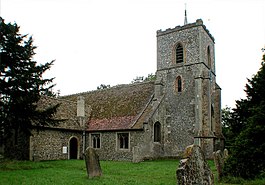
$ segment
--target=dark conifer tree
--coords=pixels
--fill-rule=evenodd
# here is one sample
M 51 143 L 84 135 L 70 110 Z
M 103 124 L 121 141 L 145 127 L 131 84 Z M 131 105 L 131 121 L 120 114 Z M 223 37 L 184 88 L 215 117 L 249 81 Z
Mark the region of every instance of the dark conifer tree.
M 35 46 L 33 46 L 33 39 L 27 35 L 21 35 L 19 32 L 19 28 L 17 24 L 5 23 L 3 19 L 0 16 L 0 107 L 1 111 L 0 116 L 0 138 L 2 142 L 9 137 L 13 133 L 21 132 L 30 136 L 32 127 L 38 126 L 53 125 L 58 123 L 58 121 L 53 119 L 53 117 L 59 105 L 48 107 L 43 110 L 37 108 L 37 104 L 42 96 L 56 96 L 52 91 L 53 83 L 53 78 L 49 79 L 43 78 L 42 74 L 52 66 L 54 61 L 49 62 L 42 65 L 33 60 Z
M 264 138 L 265 134 L 265 55 L 263 55 L 263 59 L 260 70 L 254 75 L 252 79 L 248 79 L 245 91 L 247 95 L 246 99 L 243 99 L 236 102 L 236 108 L 232 112 L 232 117 L 230 127 L 230 133 L 232 136 L 232 138 L 227 138 L 232 141 L 231 154 L 226 163 L 225 168 L 225 174 L 235 176 L 246 178 L 244 179 L 249 179 L 257 177 L 265 173 L 265 142 Z

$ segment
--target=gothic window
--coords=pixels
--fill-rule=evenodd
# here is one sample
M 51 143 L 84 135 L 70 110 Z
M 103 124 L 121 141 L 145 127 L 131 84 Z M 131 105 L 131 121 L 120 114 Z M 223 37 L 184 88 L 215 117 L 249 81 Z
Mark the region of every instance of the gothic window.
M 119 149 L 129 149 L 129 133 L 118 133 L 118 145 Z
M 184 60 L 184 56 L 183 47 L 181 43 L 178 43 L 176 46 L 175 51 L 176 49 L 175 53 L 176 51 L 176 63 L 182 63 Z
M 177 92 L 182 92 L 182 80 L 180 76 L 179 75 L 176 79 L 175 83 L 175 87 Z
M 100 148 L 101 143 L 100 140 L 100 134 L 91 134 L 92 147 L 95 148 Z
M 154 125 L 154 142 L 161 142 L 161 124 L 158 122 L 157 121 Z
M 210 46 L 208 46 L 207 49 L 207 59 L 208 67 L 211 68 L 211 55 Z

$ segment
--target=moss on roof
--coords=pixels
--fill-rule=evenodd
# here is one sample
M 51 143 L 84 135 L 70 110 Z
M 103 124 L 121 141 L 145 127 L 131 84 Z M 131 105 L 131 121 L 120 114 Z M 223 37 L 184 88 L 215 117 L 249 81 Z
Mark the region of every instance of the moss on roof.
M 154 82 L 150 81 L 150 82 L 139 83 L 126 85 L 120 85 L 105 89 L 82 93 L 66 96 L 61 97 L 59 98 L 68 100 L 76 102 L 78 96 L 83 96 L 85 99 L 85 103 L 86 109 L 91 106 L 92 112 L 91 119 L 110 119 L 114 117 L 135 116 L 139 114 L 143 109 L 148 102 L 150 98 L 154 92 Z

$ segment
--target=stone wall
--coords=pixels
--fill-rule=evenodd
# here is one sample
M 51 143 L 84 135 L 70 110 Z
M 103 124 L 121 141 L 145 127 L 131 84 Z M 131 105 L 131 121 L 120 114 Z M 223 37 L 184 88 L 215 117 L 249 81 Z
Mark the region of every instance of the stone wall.
M 132 161 L 133 159 L 133 148 L 137 146 L 138 144 L 143 142 L 144 132 L 142 131 L 128 131 L 124 130 L 126 131 L 118 131 L 98 132 L 92 132 L 88 134 L 89 139 L 88 144 L 88 146 L 92 147 L 91 133 L 92 134 L 100 134 L 101 145 L 100 148 L 95 148 L 100 160 L 106 160 L 127 161 Z M 118 145 L 118 138 L 117 134 L 119 133 L 129 133 L 129 148 L 127 149 L 120 149 Z
M 33 136 L 30 137 L 30 153 L 29 151 L 30 160 L 52 160 L 65 159 L 69 159 L 69 142 L 72 137 L 73 137 L 77 138 L 78 144 L 77 150 L 78 154 L 77 158 L 81 158 L 83 149 L 82 146 L 82 133 L 78 131 L 71 131 L 56 129 L 47 129 L 43 130 L 39 130 L 41 131 L 33 130 L 32 132 Z M 68 152 L 64 153 L 63 151 L 63 147 L 67 147 L 66 151 Z
M 157 79 L 156 92 L 160 92 L 161 96 L 165 96 L 164 101 L 160 107 L 166 111 L 159 111 L 158 116 L 154 117 L 153 121 L 158 120 L 163 126 L 163 141 L 165 156 L 174 156 L 185 149 L 187 145 L 193 144 L 195 137 L 200 137 L 198 144 L 202 144 L 207 154 L 211 154 L 214 150 L 213 141 L 215 137 L 213 129 L 217 128 L 216 124 L 220 124 L 220 119 L 217 119 L 220 103 L 214 101 L 221 101 L 216 98 L 215 91 L 216 86 L 214 48 L 214 39 L 206 28 L 201 20 L 197 20 L 196 23 L 175 27 L 175 28 L 157 32 Z M 184 62 L 180 63 L 176 63 L 175 57 L 176 53 L 175 48 L 179 42 L 183 45 Z M 182 91 L 177 93 L 175 85 L 178 75 L 182 80 Z M 204 137 L 207 140 L 203 141 Z
M 159 31 L 157 35 L 157 75 L 157 79 L 163 83 L 162 91 L 165 96 L 164 101 L 160 107 L 161 110 L 158 110 L 158 115 L 153 118 L 160 121 L 163 126 L 163 132 L 164 156 L 177 156 L 184 150 L 187 145 L 193 144 L 193 139 L 195 128 L 195 90 L 194 73 L 198 73 L 198 69 L 196 65 L 191 65 L 200 59 L 198 36 L 197 38 L 198 28 L 195 24 L 184 28 L 176 28 L 169 31 L 167 30 L 163 32 Z M 177 43 L 182 43 L 184 48 L 184 63 L 175 63 L 175 57 L 174 48 Z M 182 80 L 182 92 L 177 92 L 175 86 L 175 81 L 178 76 L 180 76 Z
M 78 141 L 78 159 L 82 158 L 83 147 L 82 138 L 82 133 L 81 131 L 53 129 L 47 129 L 39 131 L 35 130 L 31 133 L 34 135 L 30 137 L 30 149 L 28 155 L 30 160 L 36 161 L 41 160 L 48 160 L 69 159 L 70 148 L 69 143 L 71 138 L 75 137 Z M 86 133 L 86 144 L 85 148 L 92 146 L 91 134 L 94 133 L 100 134 L 101 146 L 100 148 L 95 148 L 100 160 L 130 161 L 132 161 L 134 153 L 133 152 L 134 148 L 144 141 L 146 136 L 143 131 L 113 131 L 111 132 L 98 132 Z M 117 136 L 118 133 L 129 133 L 130 140 L 129 141 L 129 149 L 119 149 L 118 145 Z M 147 158 L 152 158 L 154 152 L 150 152 L 150 147 L 149 145 L 145 151 L 141 150 L 141 154 L 136 154 L 143 159 L 147 156 Z M 67 147 L 67 153 L 63 153 L 63 147 Z

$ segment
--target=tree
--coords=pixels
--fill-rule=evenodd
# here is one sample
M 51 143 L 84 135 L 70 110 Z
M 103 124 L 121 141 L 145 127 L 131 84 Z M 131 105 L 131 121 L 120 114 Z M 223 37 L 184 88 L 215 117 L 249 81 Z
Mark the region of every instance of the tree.
M 146 81 L 152 81 L 156 80 L 156 75 L 151 73 L 152 74 L 148 74 L 148 76 L 143 80 Z
M 232 140 L 234 135 L 231 131 L 231 126 L 233 122 L 232 117 L 232 112 L 231 108 L 226 106 L 226 107 L 222 109 L 222 132 L 226 140 L 225 140 L 226 142 L 225 144 L 227 149 L 228 148 L 231 146 L 231 140 Z
M 228 159 L 225 166 L 225 173 L 229 175 L 241 177 L 247 179 L 258 177 L 260 175 L 264 175 L 265 165 L 265 140 L 263 139 L 265 134 L 265 77 L 265 55 L 263 55 L 263 60 L 261 64 L 261 67 L 257 73 L 253 78 L 248 80 L 245 91 L 247 95 L 246 99 L 242 99 L 236 102 L 236 108 L 232 112 L 231 122 L 229 130 L 233 136 L 231 143 L 230 157 Z
M 133 80 L 131 83 L 133 84 L 134 83 L 146 82 L 150 81 L 154 81 L 156 79 L 156 75 L 155 75 L 151 73 L 150 75 L 149 73 L 147 77 L 142 76 L 138 76 L 134 79 Z
M 142 76 L 136 76 L 138 77 L 134 78 L 132 82 L 131 81 L 132 85 L 134 83 L 139 83 L 144 81 L 144 77 Z
M 97 90 L 106 89 L 112 87 L 110 85 L 100 84 L 101 85 L 97 87 Z
M 2 142 L 10 138 L 11 135 L 19 133 L 25 134 L 29 136 L 33 127 L 40 126 L 54 125 L 58 123 L 58 120 L 52 119 L 59 105 L 58 104 L 42 109 L 38 109 L 38 102 L 42 96 L 56 96 L 52 91 L 54 84 L 52 84 L 54 78 L 48 79 L 43 78 L 43 73 L 49 69 L 53 65 L 54 61 L 48 62 L 44 64 L 37 64 L 37 62 L 33 60 L 34 52 L 36 48 L 33 44 L 33 39 L 27 35 L 21 35 L 19 32 L 19 28 L 17 24 L 5 23 L 3 19 L 0 16 L 0 93 L 0 105 L 1 109 L 0 118 L 0 138 Z

